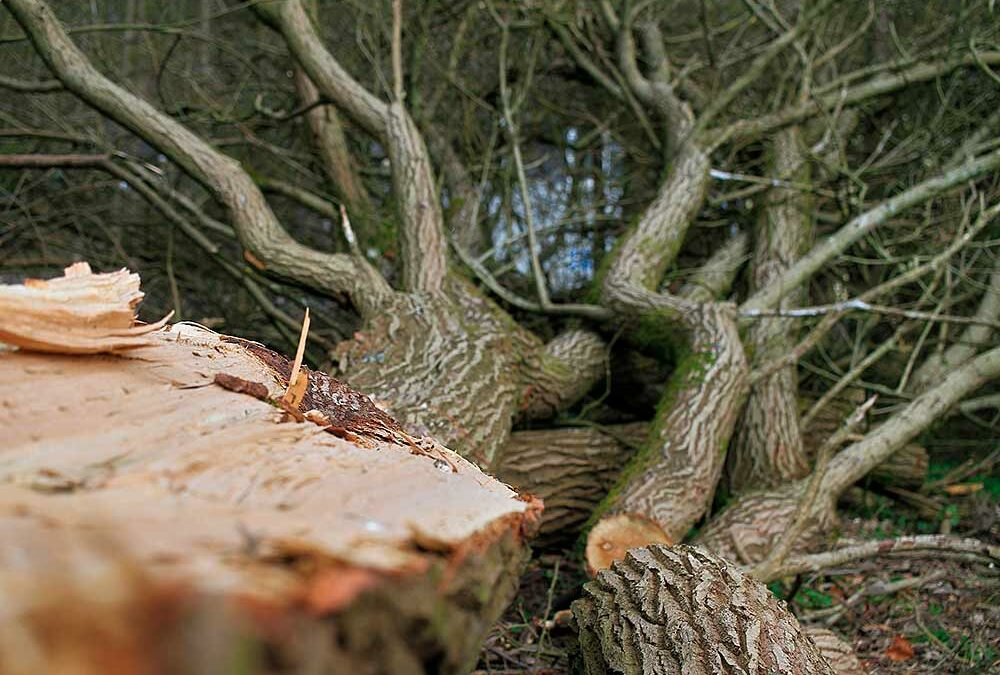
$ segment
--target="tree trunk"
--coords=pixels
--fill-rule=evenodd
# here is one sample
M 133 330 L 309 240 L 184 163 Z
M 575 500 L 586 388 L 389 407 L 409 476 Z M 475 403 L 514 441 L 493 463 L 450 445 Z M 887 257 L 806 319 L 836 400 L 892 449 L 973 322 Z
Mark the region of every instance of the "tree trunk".
M 464 281 L 449 276 L 444 296 L 397 294 L 388 310 L 366 323 L 362 330 L 339 348 L 340 368 L 350 384 L 364 391 L 409 428 L 434 437 L 484 468 L 495 465 L 509 436 L 513 420 L 546 401 L 554 406 L 572 404 L 589 389 L 600 374 L 605 352 L 596 334 L 576 331 L 575 348 L 556 338 L 563 348 L 549 349 L 535 336 L 518 327 L 508 315 Z
M 738 493 L 749 487 L 760 488 L 778 485 L 786 481 L 803 477 L 809 471 L 799 425 L 797 367 L 789 365 L 755 383 L 751 389 L 727 458 L 726 475 L 730 492 Z M 808 219 L 808 201 L 800 188 L 775 188 L 768 193 L 758 226 L 751 278 L 754 289 L 763 288 L 788 268 L 803 253 L 811 238 L 811 225 Z M 795 319 L 774 318 L 757 320 L 747 331 L 746 348 L 753 357 L 753 365 L 758 367 L 784 355 L 795 345 L 798 324 Z M 798 127 L 790 127 L 775 134 L 770 168 L 777 179 L 801 183 L 809 181 L 809 172 Z M 788 294 L 782 302 L 782 308 L 799 305 L 803 292 Z
M 620 559 L 629 548 L 650 543 L 679 543 L 709 506 L 724 463 L 727 443 L 746 393 L 747 368 L 732 308 L 721 304 L 705 304 L 695 310 L 701 322 L 694 326 L 690 338 L 690 351 L 679 363 L 661 403 L 644 447 L 635 457 L 600 508 L 600 518 L 588 535 L 586 553 L 588 568 L 594 571 L 607 567 L 612 560 Z
M 135 337 L 124 355 L 74 355 L 7 352 L 0 355 L 0 485 L 0 589 L 6 607 L 0 625 L 0 671 L 14 673 L 56 672 L 71 663 L 78 673 L 223 672 L 460 673 L 472 667 L 484 634 L 513 597 L 528 553 L 525 541 L 537 525 L 540 508 L 431 439 L 412 436 L 364 396 L 322 373 L 303 371 L 290 389 L 293 364 L 262 346 L 183 324 Z M 100 307 L 76 292 L 66 304 L 65 283 L 31 288 L 34 303 L 49 301 L 50 314 L 66 314 L 61 308 Z M 19 330 L 18 344 L 60 350 L 60 345 L 30 341 L 38 326 Z M 19 315 L 0 311 L 0 330 L 10 339 L 9 326 Z M 120 303 L 128 309 L 135 294 L 123 293 Z
M 649 426 L 644 422 L 597 428 L 565 428 L 514 432 L 503 449 L 501 462 L 497 468 L 497 478 L 543 500 L 545 508 L 535 545 L 569 544 L 579 533 L 580 528 L 591 516 L 595 508 L 617 481 L 622 469 L 645 440 Z
M 788 608 L 762 584 L 740 573 L 732 564 L 701 549 L 685 546 L 668 547 L 656 545 L 632 550 L 586 585 L 583 598 L 573 603 L 573 613 L 578 623 L 582 669 L 587 675 L 613 672 L 628 675 L 709 675 L 747 673 L 830 674 L 834 672 Z

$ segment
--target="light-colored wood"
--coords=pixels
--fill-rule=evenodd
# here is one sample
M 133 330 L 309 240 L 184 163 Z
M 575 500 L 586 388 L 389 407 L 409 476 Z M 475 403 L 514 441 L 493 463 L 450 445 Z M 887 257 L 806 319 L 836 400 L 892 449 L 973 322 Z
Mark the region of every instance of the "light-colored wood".
M 112 273 L 94 274 L 87 263 L 81 262 L 64 269 L 64 276 L 49 280 L 29 279 L 24 284 L 0 285 L 0 342 L 46 352 L 77 354 L 107 352 L 135 348 L 149 343 L 148 334 L 164 325 L 165 319 L 154 324 L 135 325 L 135 309 L 143 297 L 138 276 L 123 269 Z
M 468 565 L 480 565 L 488 580 L 476 611 L 457 612 L 468 635 L 453 646 L 436 644 L 452 670 L 460 670 L 474 654 L 477 639 L 513 595 L 520 565 L 528 555 L 523 538 L 537 520 L 539 507 L 431 439 L 411 437 L 363 396 L 323 374 L 311 373 L 302 409 L 286 411 L 276 405 L 287 383 L 289 361 L 257 345 L 221 336 L 192 325 L 176 325 L 148 336 L 152 345 L 117 356 L 72 356 L 17 352 L 0 354 L 0 591 L 4 599 L 0 643 L 15 641 L 21 655 L 36 653 L 48 669 L 67 655 L 69 635 L 87 634 L 86 623 L 52 637 L 54 614 L 67 602 L 108 615 L 125 642 L 130 640 L 128 612 L 148 613 L 157 601 L 173 607 L 175 597 L 216 598 L 219 611 L 235 602 L 258 608 L 238 618 L 259 627 L 260 615 L 296 617 L 345 616 L 367 606 L 363 623 L 375 631 L 406 632 L 391 623 L 429 611 L 446 612 L 448 593 L 470 593 L 457 581 L 470 579 Z M 363 600 L 402 586 L 424 592 L 423 608 L 368 604 Z M 372 673 L 397 670 L 375 658 Z M 348 645 L 339 656 L 346 665 L 355 655 Z M 95 634 L 90 639 L 98 648 L 107 635 Z M 87 590 L 90 577 L 101 591 Z

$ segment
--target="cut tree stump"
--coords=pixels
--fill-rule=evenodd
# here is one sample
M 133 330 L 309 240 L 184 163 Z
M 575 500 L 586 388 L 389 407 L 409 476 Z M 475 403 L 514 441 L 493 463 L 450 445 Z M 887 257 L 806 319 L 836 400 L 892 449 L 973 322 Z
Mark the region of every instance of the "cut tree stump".
M 0 617 L 0 673 L 308 672 L 379 673 L 463 672 L 472 668 L 484 634 L 514 596 L 541 508 L 428 438 L 412 438 L 366 397 L 321 373 L 310 372 L 301 405 L 281 403 L 292 364 L 259 345 L 183 324 L 142 335 L 143 346 L 116 354 L 74 355 L 0 351 Z
M 631 550 L 585 585 L 583 597 L 572 604 L 579 631 L 581 669 L 585 674 L 622 673 L 626 675 L 701 675 L 738 674 L 833 675 L 834 670 L 788 608 L 763 585 L 738 571 L 737 567 L 702 549 L 681 545 L 672 547 L 655 545 Z

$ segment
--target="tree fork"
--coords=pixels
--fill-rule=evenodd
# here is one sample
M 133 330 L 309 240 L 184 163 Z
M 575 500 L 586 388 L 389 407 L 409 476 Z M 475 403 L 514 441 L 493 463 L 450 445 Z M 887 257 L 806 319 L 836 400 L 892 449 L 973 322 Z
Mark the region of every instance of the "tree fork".
M 362 259 L 347 255 L 322 253 L 295 242 L 282 227 L 257 186 L 236 160 L 219 152 L 184 126 L 102 75 L 71 40 L 50 7 L 40 0 L 13 0 L 4 4 L 24 30 L 38 53 L 67 89 L 104 114 L 132 131 L 158 149 L 209 190 L 226 208 L 242 245 L 272 273 L 295 280 L 323 292 L 346 292 L 362 314 L 374 312 L 391 293 L 390 287 L 371 265 Z

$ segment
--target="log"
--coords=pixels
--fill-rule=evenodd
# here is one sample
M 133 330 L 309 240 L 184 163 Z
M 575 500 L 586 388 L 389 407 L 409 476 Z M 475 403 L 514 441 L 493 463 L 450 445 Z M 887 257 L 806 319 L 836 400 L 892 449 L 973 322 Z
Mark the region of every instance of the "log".
M 497 476 L 505 482 L 542 499 L 546 505 L 534 544 L 538 546 L 552 546 L 569 543 L 577 537 L 581 528 L 617 480 L 623 468 L 645 439 L 649 427 L 648 423 L 631 423 L 601 427 L 586 427 L 520 431 L 514 432 L 503 449 L 501 462 L 497 469 Z
M 628 675 L 704 675 L 756 673 L 833 674 L 833 669 L 787 607 L 763 585 L 738 571 L 736 567 L 705 550 L 683 545 L 671 547 L 656 545 L 631 550 L 585 585 L 583 597 L 572 604 L 579 631 L 579 661 L 584 674 L 621 673 Z
M 111 354 L 85 355 L 0 351 L 0 596 L 0 673 L 274 672 L 455 673 L 471 670 L 484 634 L 513 597 L 529 553 L 525 542 L 537 525 L 541 504 L 518 494 L 430 438 L 413 438 L 367 398 L 324 374 L 305 371 L 305 389 L 292 399 L 284 398 L 292 363 L 260 345 L 183 324 L 143 335 L 143 345 Z
M 566 545 L 575 539 L 602 499 L 614 485 L 626 465 L 645 441 L 650 427 L 648 423 L 637 422 L 596 427 L 586 427 L 515 431 L 504 446 L 496 473 L 501 480 L 543 500 L 545 504 L 538 535 L 532 542 L 537 547 L 552 547 Z M 928 453 L 922 446 L 910 444 L 895 453 L 871 472 L 870 478 L 880 485 L 916 488 L 924 482 L 928 464 Z M 766 521 L 775 514 L 763 512 L 759 516 Z

